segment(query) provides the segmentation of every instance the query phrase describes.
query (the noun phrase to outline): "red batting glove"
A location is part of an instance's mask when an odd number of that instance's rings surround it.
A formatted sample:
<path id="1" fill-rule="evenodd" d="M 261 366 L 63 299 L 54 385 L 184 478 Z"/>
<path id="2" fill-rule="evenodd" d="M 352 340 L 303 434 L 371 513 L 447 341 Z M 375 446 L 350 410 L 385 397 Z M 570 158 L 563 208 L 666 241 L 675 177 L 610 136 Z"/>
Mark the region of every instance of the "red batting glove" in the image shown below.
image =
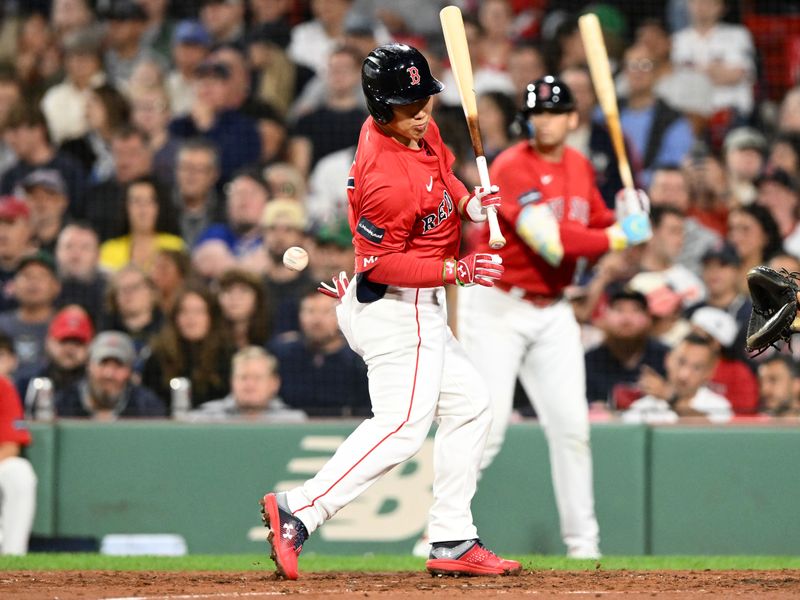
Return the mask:
<path id="1" fill-rule="evenodd" d="M 493 185 L 489 188 L 476 186 L 474 195 L 464 202 L 462 212 L 471 222 L 482 222 L 486 221 L 487 210 L 491 207 L 498 209 L 501 203 L 501 198 L 499 194 L 499 186 Z"/>
<path id="2" fill-rule="evenodd" d="M 465 287 L 477 284 L 492 288 L 496 280 L 500 278 L 504 272 L 501 258 L 497 255 L 485 253 L 474 253 L 457 260 L 453 258 L 445 259 L 443 270 L 443 279 L 445 283 L 456 284 Z"/>
<path id="3" fill-rule="evenodd" d="M 331 285 L 321 281 L 317 289 L 320 293 L 339 300 L 343 297 L 349 285 L 349 280 L 345 271 L 341 271 L 338 276 L 331 277 L 333 284 Z"/>

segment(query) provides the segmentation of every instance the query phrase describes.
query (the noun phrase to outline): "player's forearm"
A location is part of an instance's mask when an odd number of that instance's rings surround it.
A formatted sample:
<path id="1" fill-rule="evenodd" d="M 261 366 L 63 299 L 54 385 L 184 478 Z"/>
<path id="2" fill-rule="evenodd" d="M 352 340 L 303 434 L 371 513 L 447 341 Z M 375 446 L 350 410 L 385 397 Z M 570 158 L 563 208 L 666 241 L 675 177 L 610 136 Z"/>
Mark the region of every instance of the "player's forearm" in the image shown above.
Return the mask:
<path id="1" fill-rule="evenodd" d="M 566 222 L 568 223 L 561 223 L 559 228 L 560 232 L 561 240 L 564 250 L 564 257 L 575 259 L 580 257 L 584 257 L 591 260 L 598 258 L 604 254 L 610 249 L 608 236 L 604 230 L 600 229 L 590 229 L 577 224 Z"/>
<path id="2" fill-rule="evenodd" d="M 440 286 L 444 284 L 443 273 L 443 259 L 431 258 L 421 259 L 398 253 L 394 253 L 381 256 L 369 272 L 368 278 L 373 282 L 402 287 L 414 287 L 423 288 Z"/>

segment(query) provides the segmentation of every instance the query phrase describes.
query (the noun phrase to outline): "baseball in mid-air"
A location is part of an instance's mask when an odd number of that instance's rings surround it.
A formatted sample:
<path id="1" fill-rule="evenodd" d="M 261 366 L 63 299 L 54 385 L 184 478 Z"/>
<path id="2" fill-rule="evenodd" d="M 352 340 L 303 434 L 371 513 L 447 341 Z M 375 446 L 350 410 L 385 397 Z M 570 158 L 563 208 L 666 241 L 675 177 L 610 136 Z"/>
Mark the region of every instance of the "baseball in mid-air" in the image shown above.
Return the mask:
<path id="1" fill-rule="evenodd" d="M 295 271 L 301 271 L 307 267 L 309 259 L 307 251 L 302 248 L 294 245 L 286 250 L 283 256 L 283 264 L 289 269 Z"/>

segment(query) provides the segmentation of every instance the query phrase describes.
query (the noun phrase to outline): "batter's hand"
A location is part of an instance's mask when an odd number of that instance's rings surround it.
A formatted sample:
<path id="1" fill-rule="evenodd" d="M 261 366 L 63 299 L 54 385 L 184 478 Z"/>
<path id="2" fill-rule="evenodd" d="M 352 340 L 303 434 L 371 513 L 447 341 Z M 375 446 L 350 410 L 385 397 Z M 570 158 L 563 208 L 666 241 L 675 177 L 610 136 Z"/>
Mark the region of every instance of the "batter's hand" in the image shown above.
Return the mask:
<path id="1" fill-rule="evenodd" d="M 467 200 L 462 210 L 462 214 L 466 216 L 470 221 L 478 223 L 486 221 L 487 217 L 487 208 L 492 207 L 499 208 L 501 202 L 501 198 L 499 194 L 499 186 L 493 185 L 488 188 L 477 186 L 475 188 L 474 195 Z"/>
<path id="2" fill-rule="evenodd" d="M 615 196 L 615 214 L 617 222 L 621 222 L 630 215 L 639 212 L 650 213 L 650 200 L 645 191 L 641 189 L 622 188 Z"/>
<path id="3" fill-rule="evenodd" d="M 347 275 L 345 271 L 341 271 L 338 276 L 332 277 L 332 286 L 324 282 L 321 282 L 317 289 L 321 293 L 335 299 L 341 300 L 345 293 L 350 283 Z"/>
<path id="4" fill-rule="evenodd" d="M 453 258 L 444 260 L 443 277 L 445 283 L 454 284 L 467 287 L 477 284 L 492 288 L 496 280 L 500 278 L 504 272 L 501 256 L 495 254 L 481 253 L 474 253 L 457 260 Z"/>

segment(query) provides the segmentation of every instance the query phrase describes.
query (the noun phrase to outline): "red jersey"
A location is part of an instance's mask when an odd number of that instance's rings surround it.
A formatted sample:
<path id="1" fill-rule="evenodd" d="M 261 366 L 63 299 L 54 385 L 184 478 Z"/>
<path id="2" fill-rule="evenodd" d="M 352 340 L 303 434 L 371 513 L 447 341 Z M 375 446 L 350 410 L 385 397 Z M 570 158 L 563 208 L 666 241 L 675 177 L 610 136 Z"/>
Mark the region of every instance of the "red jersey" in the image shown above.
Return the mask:
<path id="1" fill-rule="evenodd" d="M 502 202 L 498 214 L 501 230 L 508 243 L 499 251 L 491 250 L 488 245 L 488 235 L 482 235 L 477 250 L 483 252 L 497 252 L 501 255 L 505 269 L 501 282 L 534 294 L 557 296 L 573 279 L 576 264 L 578 257 L 597 258 L 610 248 L 604 228 L 614 224 L 615 214 L 607 208 L 595 184 L 594 172 L 590 163 L 576 150 L 565 146 L 561 162 L 551 162 L 544 159 L 526 140 L 503 151 L 494 161 L 490 169 L 491 182 L 499 186 Z M 516 223 L 520 212 L 527 204 L 549 203 L 558 222 L 564 251 L 564 258 L 558 267 L 551 266 L 516 233 Z"/>
<path id="2" fill-rule="evenodd" d="M 0 443 L 11 442 L 19 444 L 23 446 L 29 445 L 31 441 L 30 433 L 23 419 L 23 410 L 19 395 L 13 383 L 7 378 L 0 376 Z"/>
<path id="3" fill-rule="evenodd" d="M 468 191 L 452 172 L 454 157 L 442 141 L 437 124 L 431 119 L 420 150 L 411 149 L 402 145 L 381 130 L 370 116 L 362 126 L 356 153 L 347 184 L 349 211 L 349 223 L 353 236 L 356 258 L 355 270 L 358 274 L 374 268 L 383 256 L 399 253 L 415 259 L 443 259 L 456 256 L 460 245 L 461 223 L 458 211 L 458 202 Z"/>

